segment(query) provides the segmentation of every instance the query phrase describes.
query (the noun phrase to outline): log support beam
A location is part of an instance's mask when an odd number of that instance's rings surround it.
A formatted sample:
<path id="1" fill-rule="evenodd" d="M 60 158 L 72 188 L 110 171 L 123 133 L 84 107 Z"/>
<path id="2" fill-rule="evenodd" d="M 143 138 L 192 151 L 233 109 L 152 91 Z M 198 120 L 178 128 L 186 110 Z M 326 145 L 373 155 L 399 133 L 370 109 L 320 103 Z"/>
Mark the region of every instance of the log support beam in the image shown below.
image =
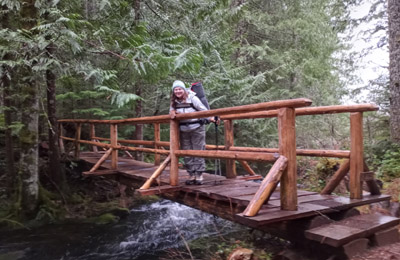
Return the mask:
<path id="1" fill-rule="evenodd" d="M 295 108 L 279 108 L 278 119 L 279 145 L 279 151 L 281 155 L 287 158 L 287 166 L 282 175 L 281 180 L 281 185 L 280 189 L 281 197 L 281 210 L 297 210 L 297 170 L 296 147 L 295 115 Z"/>
<path id="2" fill-rule="evenodd" d="M 321 192 L 321 194 L 326 195 L 327 195 L 331 194 L 334 190 L 340 183 L 345 176 L 346 176 L 349 171 L 350 167 L 350 162 L 349 160 L 345 160 L 340 166 L 339 168 L 334 174 Z"/>
<path id="3" fill-rule="evenodd" d="M 148 189 L 149 189 L 154 180 L 159 177 L 164 170 L 170 162 L 171 160 L 171 156 L 169 155 L 159 167 L 152 175 L 140 188 L 141 190 Z"/>
<path id="4" fill-rule="evenodd" d="M 243 213 L 244 216 L 250 217 L 255 216 L 259 211 L 264 203 L 267 203 L 271 195 L 275 190 L 281 178 L 283 172 L 286 170 L 288 161 L 286 157 L 280 156 L 278 160 L 274 164 L 267 175 L 262 182 L 259 189 L 249 203 L 247 207 Z"/>
<path id="5" fill-rule="evenodd" d="M 178 170 L 179 159 L 178 155 L 176 153 L 179 149 L 180 146 L 179 141 L 179 121 L 177 120 L 170 120 L 170 154 L 171 158 L 170 173 L 170 185 L 173 186 L 178 186 L 179 184 L 178 176 L 179 168 Z"/>
<path id="6" fill-rule="evenodd" d="M 233 124 L 232 120 L 224 120 L 224 132 L 225 146 L 225 150 L 229 150 L 234 144 L 234 139 Z M 226 177 L 229 178 L 236 178 L 237 174 L 236 169 L 235 160 L 231 160 L 229 159 L 227 160 L 226 161 Z"/>
<path id="7" fill-rule="evenodd" d="M 363 157 L 363 114 L 360 112 L 350 113 L 350 138 L 351 142 L 350 157 L 350 199 L 362 199 L 362 187 L 361 174 L 364 170 L 363 171 L 364 166 Z"/>
<path id="8" fill-rule="evenodd" d="M 256 174 L 247 162 L 247 161 L 242 160 L 238 160 L 239 162 L 246 171 L 247 172 L 251 175 L 253 176 L 256 175 Z"/>
<path id="9" fill-rule="evenodd" d="M 153 124 L 154 128 L 154 149 L 156 150 L 160 148 L 162 147 L 160 146 L 158 146 L 157 143 L 160 142 L 160 125 L 159 123 L 155 123 Z M 154 156 L 154 164 L 156 165 L 160 165 L 161 159 L 160 155 L 159 153 L 155 153 Z"/>
<path id="10" fill-rule="evenodd" d="M 110 127 L 110 140 L 111 138 L 110 144 L 113 149 L 112 148 L 111 159 L 111 169 L 115 170 L 118 166 L 118 151 L 116 148 L 118 144 L 118 134 L 117 125 L 115 124 L 111 124 Z"/>
<path id="11" fill-rule="evenodd" d="M 95 136 L 95 124 L 91 123 L 90 126 L 90 140 L 92 141 L 96 141 Z M 98 150 L 97 146 L 93 145 L 92 144 L 92 148 L 93 152 L 96 152 L 97 154 Z"/>
<path id="12" fill-rule="evenodd" d="M 90 170 L 89 172 L 91 173 L 95 172 L 108 157 L 109 157 L 113 150 L 112 148 L 109 148 L 106 152 L 99 160 Z"/>
<path id="13" fill-rule="evenodd" d="M 76 123 L 75 126 L 76 126 L 75 139 L 75 152 L 74 154 L 75 158 L 79 158 L 80 154 L 80 141 L 79 143 L 81 136 L 81 132 L 82 124 L 80 123 Z"/>

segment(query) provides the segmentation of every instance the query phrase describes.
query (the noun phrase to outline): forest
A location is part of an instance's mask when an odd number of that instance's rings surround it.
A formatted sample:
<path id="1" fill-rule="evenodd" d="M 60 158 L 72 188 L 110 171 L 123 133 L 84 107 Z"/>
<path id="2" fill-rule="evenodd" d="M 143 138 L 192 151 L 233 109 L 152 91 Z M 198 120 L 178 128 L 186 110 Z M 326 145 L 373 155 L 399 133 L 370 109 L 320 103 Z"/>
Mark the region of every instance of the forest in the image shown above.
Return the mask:
<path id="1" fill-rule="evenodd" d="M 400 197 L 400 48 L 398 41 L 400 27 L 399 1 L 335 0 L 167 0 L 96 0 L 0 0 L 0 112 L 0 229 L 15 229 L 58 222 L 70 218 L 91 218 L 100 212 L 87 205 L 90 195 L 89 181 L 75 177 L 78 165 L 70 162 L 70 153 L 60 153 L 58 119 L 123 119 L 168 114 L 172 82 L 179 79 L 187 84 L 202 81 L 212 109 L 294 98 L 310 98 L 315 106 L 338 105 L 350 101 L 354 103 L 376 103 L 380 111 L 364 113 L 364 154 L 369 166 L 383 185 L 384 193 L 392 195 L 392 201 L 398 202 Z M 349 114 L 336 114 L 327 116 L 313 116 L 312 120 L 298 118 L 297 147 L 305 149 L 347 149 L 349 145 Z M 235 122 L 235 142 L 240 146 L 277 147 L 276 119 L 249 120 Z M 301 184 L 312 190 L 321 189 L 321 182 L 334 173 L 334 169 L 339 160 L 302 157 L 299 161 L 298 173 Z M 358 71 L 362 57 L 378 49 L 387 50 L 389 64 L 372 80 L 364 83 Z M 118 130 L 120 138 L 147 140 L 153 139 L 153 130 L 143 125 L 126 126 Z M 357 30 L 365 42 L 372 42 L 379 36 L 378 42 L 364 49 L 352 47 L 351 40 Z M 361 17 L 353 18 L 352 12 L 367 2 L 370 10 Z M 137 160 L 152 161 L 151 155 L 139 152 L 134 155 Z M 169 140 L 169 126 L 161 127 L 161 140 Z M 206 140 L 212 144 L 215 139 L 214 129 L 210 125 Z M 268 165 L 256 164 L 254 170 L 265 175 Z M 107 134 L 107 128 L 96 130 Z M 311 171 L 308 165 L 319 165 Z M 83 130 L 82 135 L 89 135 L 88 130 Z M 214 168 L 211 159 L 207 167 Z"/>

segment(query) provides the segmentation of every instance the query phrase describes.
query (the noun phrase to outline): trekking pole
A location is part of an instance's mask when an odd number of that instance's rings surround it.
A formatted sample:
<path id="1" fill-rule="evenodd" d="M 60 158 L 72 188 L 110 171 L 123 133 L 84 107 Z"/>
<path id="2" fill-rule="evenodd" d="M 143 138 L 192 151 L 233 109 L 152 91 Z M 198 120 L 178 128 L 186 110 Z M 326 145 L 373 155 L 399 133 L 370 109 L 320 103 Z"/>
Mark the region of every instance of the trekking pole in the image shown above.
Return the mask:
<path id="1" fill-rule="evenodd" d="M 220 159 L 216 159 L 215 162 L 215 186 L 217 183 L 217 175 L 222 176 L 221 168 Z M 214 117 L 215 123 L 214 121 L 215 127 L 215 141 L 217 151 L 218 149 L 218 116 L 216 116 Z"/>

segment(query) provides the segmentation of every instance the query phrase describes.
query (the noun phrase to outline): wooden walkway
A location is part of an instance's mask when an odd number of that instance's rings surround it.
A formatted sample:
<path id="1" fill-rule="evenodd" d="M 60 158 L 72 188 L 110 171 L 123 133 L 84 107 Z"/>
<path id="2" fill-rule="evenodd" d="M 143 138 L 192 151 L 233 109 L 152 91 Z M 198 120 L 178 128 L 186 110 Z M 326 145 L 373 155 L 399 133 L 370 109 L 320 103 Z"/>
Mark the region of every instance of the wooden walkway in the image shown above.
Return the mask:
<path id="1" fill-rule="evenodd" d="M 275 101 L 189 113 L 177 114 L 175 118 L 165 115 L 117 120 L 67 119 L 59 120 L 60 137 L 60 147 L 63 152 L 63 141 L 74 142 L 74 158 L 80 158 L 93 166 L 85 175 L 103 176 L 108 175 L 121 183 L 134 187 L 142 187 L 137 192 L 143 195 L 157 194 L 168 199 L 288 240 L 295 241 L 313 249 L 322 244 L 341 250 L 340 254 L 350 257 L 354 252 L 352 248 L 366 248 L 369 242 L 379 244 L 398 239 L 398 231 L 394 228 L 399 222 L 398 218 L 375 215 L 360 216 L 355 207 L 390 200 L 390 196 L 382 195 L 372 173 L 364 162 L 363 113 L 369 111 L 376 111 L 378 107 L 371 104 L 344 106 L 307 107 L 313 103 L 308 99 L 292 99 Z M 337 113 L 350 113 L 349 150 L 334 150 L 298 149 L 296 143 L 296 117 L 301 116 L 332 114 Z M 218 116 L 223 120 L 224 134 L 224 145 L 206 145 L 206 150 L 180 150 L 179 141 L 179 120 Z M 344 159 L 321 193 L 299 190 L 297 186 L 297 156 L 331 157 Z M 235 146 L 233 120 L 268 118 L 277 118 L 278 147 L 245 147 Z M 202 186 L 184 185 L 188 176 L 185 170 L 179 169 L 179 158 L 189 156 L 226 160 L 225 177 L 204 173 L 205 182 Z M 118 137 L 118 126 L 128 124 L 151 124 L 154 131 L 154 140 L 131 140 Z M 266 177 L 260 183 L 253 180 L 263 178 L 256 175 L 249 165 L 249 161 L 274 163 Z M 146 163 L 118 156 L 123 151 L 141 152 L 154 154 L 154 164 Z M 347 174 L 349 178 L 349 198 L 331 194 Z M 161 141 L 161 124 L 169 124 L 169 141 Z M 109 134 L 97 136 L 95 129 L 97 125 L 109 125 Z M 251 176 L 236 176 L 236 162 L 240 163 Z M 89 126 L 89 139 L 81 139 L 83 125 Z M 71 124 L 75 129 L 75 133 L 62 134 L 62 130 L 71 128 Z M 90 146 L 94 152 L 82 152 L 81 145 Z M 367 184 L 370 196 L 363 193 L 363 183 Z M 168 156 L 162 164 L 161 155 Z M 106 154 L 96 152 L 101 149 L 106 150 Z M 66 129 L 65 124 L 70 124 Z"/>
<path id="2" fill-rule="evenodd" d="M 179 169 L 179 186 L 169 186 L 169 169 L 167 167 L 159 179 L 159 185 L 139 192 L 143 195 L 155 194 L 168 195 L 167 198 L 183 198 L 178 202 L 197 208 L 201 208 L 196 205 L 198 199 L 201 197 L 203 201 L 208 201 L 208 208 L 215 207 L 208 212 L 221 216 L 218 212 L 218 207 L 223 203 L 230 205 L 232 215 L 229 219 L 250 227 L 257 228 L 274 223 L 337 212 L 353 208 L 359 206 L 391 199 L 389 195 L 366 195 L 361 199 L 353 199 L 332 195 L 321 195 L 316 192 L 298 190 L 298 210 L 294 211 L 280 210 L 280 196 L 279 187 L 272 195 L 267 204 L 263 205 L 261 209 L 257 215 L 253 217 L 247 217 L 240 213 L 248 204 L 261 185 L 253 180 L 262 176 L 239 176 L 235 179 L 227 179 L 222 176 L 204 173 L 204 185 L 185 185 L 184 183 L 188 176 L 185 170 Z M 144 183 L 158 167 L 152 164 L 119 157 L 118 170 L 111 170 L 111 162 L 107 161 L 102 164 L 102 168 L 94 173 L 84 172 L 86 176 L 107 175 L 111 174 L 125 177 L 140 185 Z M 95 164 L 101 157 L 103 153 L 86 152 L 82 152 L 79 158 L 90 164 Z M 180 196 L 176 195 L 180 192 Z M 235 208 L 234 212 L 231 208 Z"/>

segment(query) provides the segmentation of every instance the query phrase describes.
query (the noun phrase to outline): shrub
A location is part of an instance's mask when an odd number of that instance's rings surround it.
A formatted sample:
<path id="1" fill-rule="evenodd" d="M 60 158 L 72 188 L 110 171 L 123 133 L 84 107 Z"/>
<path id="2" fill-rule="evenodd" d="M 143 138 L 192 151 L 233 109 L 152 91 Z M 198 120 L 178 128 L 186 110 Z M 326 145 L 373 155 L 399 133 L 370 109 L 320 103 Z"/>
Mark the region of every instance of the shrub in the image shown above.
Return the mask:
<path id="1" fill-rule="evenodd" d="M 392 144 L 385 152 L 381 161 L 381 163 L 378 169 L 378 177 L 385 181 L 389 181 L 395 178 L 399 178 L 400 176 L 400 146 L 395 144 Z"/>

